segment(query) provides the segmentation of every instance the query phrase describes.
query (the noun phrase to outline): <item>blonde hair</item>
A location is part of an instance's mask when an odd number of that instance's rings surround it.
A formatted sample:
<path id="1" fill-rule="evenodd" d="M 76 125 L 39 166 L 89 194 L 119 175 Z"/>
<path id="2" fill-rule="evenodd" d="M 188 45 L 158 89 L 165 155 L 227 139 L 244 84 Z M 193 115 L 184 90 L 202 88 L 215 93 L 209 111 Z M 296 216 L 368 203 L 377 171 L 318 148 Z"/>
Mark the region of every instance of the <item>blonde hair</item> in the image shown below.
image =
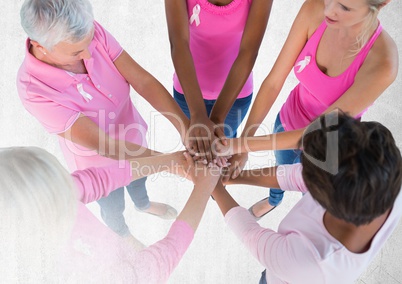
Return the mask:
<path id="1" fill-rule="evenodd" d="M 54 156 L 42 149 L 34 147 L 15 147 L 11 148 L 0 149 L 0 207 L 3 211 L 0 215 L 0 250 L 6 256 L 8 261 L 3 260 L 0 269 L 0 274 L 5 282 L 32 283 L 47 282 L 51 279 L 54 272 L 54 265 L 62 247 L 66 242 L 71 233 L 71 230 L 75 220 L 77 207 L 76 190 L 71 177 Z"/>
<path id="2" fill-rule="evenodd" d="M 387 0 L 367 0 L 367 3 L 369 7 L 369 13 L 366 18 L 365 23 L 363 27 L 362 32 L 357 36 L 355 46 L 357 47 L 351 50 L 353 56 L 357 55 L 361 50 L 370 38 L 371 34 L 371 27 L 376 23 L 378 14 L 379 14 L 379 9 L 383 6 L 389 1 Z"/>

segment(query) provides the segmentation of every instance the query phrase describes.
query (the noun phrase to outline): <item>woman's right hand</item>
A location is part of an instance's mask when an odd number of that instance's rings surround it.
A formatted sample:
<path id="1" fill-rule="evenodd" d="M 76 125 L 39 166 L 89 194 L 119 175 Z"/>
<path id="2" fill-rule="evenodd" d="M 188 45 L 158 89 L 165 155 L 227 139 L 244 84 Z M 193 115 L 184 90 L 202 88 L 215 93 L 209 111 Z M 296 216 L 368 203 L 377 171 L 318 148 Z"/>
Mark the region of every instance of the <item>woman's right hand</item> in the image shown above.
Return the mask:
<path id="1" fill-rule="evenodd" d="M 194 188 L 200 188 L 200 189 L 208 191 L 209 194 L 211 194 L 221 177 L 222 168 L 214 164 L 211 166 L 205 165 L 204 163 L 195 161 L 193 157 L 187 152 L 183 152 L 187 162 L 187 168 L 186 172 L 193 182 L 196 187 Z"/>
<path id="2" fill-rule="evenodd" d="M 223 173 L 222 178 L 222 182 L 227 185 L 230 179 L 235 179 L 239 176 L 248 160 L 248 153 L 241 153 L 239 154 L 235 154 L 229 161 L 230 165 Z"/>
<path id="3" fill-rule="evenodd" d="M 223 144 L 226 139 L 225 135 L 221 128 L 216 126 L 207 116 L 197 116 L 193 115 L 191 119 L 187 134 L 185 140 L 185 146 L 188 151 L 193 155 L 197 154 L 198 157 L 203 157 L 207 160 L 208 164 L 213 162 L 215 158 L 211 148 L 214 142 L 215 143 Z"/>

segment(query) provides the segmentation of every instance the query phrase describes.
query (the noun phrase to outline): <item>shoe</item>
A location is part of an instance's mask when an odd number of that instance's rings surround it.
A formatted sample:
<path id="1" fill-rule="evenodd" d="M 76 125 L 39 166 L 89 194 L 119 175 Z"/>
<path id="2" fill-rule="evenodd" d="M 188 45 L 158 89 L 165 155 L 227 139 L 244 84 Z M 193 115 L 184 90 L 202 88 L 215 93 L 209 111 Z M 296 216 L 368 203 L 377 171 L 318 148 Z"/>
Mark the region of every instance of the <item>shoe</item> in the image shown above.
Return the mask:
<path id="1" fill-rule="evenodd" d="M 274 206 L 269 210 L 260 216 L 259 217 L 255 216 L 254 212 L 253 211 L 254 206 L 255 206 L 260 203 L 266 203 L 268 202 L 268 198 L 269 197 L 265 198 L 259 201 L 250 207 L 248 210 L 252 216 L 257 220 L 255 221 L 258 221 L 267 214 L 276 208 L 278 206 Z"/>
<path id="2" fill-rule="evenodd" d="M 125 242 L 136 251 L 139 251 L 145 248 L 146 248 L 146 246 L 132 235 L 131 233 L 128 234 L 122 237 L 122 238 L 124 241 Z"/>
<path id="3" fill-rule="evenodd" d="M 167 220 L 171 219 L 175 219 L 177 217 L 178 213 L 176 209 L 167 204 L 155 202 L 150 201 L 150 206 L 146 209 L 142 210 L 137 208 L 136 209 L 141 212 L 150 214 L 161 218 Z"/>

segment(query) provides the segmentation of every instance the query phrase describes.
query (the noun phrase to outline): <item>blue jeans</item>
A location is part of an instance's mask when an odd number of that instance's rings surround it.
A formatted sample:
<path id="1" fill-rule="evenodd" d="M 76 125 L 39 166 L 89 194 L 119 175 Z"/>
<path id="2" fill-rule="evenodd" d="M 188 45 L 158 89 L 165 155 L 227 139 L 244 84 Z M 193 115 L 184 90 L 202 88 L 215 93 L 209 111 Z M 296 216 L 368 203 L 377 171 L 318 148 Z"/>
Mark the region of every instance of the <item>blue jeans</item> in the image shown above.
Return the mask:
<path id="1" fill-rule="evenodd" d="M 274 151 L 276 159 L 276 165 L 290 164 L 299 163 L 300 159 L 301 150 L 278 150 Z M 276 206 L 280 204 L 283 198 L 284 192 L 283 190 L 275 188 L 270 188 L 270 194 L 268 199 L 269 205 Z M 274 126 L 274 133 L 284 132 L 285 130 L 280 120 L 280 116 L 278 113 Z"/>
<path id="2" fill-rule="evenodd" d="M 104 221 L 108 227 L 121 236 L 129 235 L 130 231 L 125 221 L 123 214 L 125 207 L 124 191 L 124 187 L 121 187 L 111 192 L 107 197 L 102 198 L 97 201 L 101 208 L 101 216 Z M 145 177 L 132 182 L 126 186 L 128 192 L 132 200 L 137 208 L 143 210 L 149 208 L 150 204 L 145 185 L 147 178 Z"/>
<path id="3" fill-rule="evenodd" d="M 265 270 L 261 273 L 261 277 L 259 283 L 260 284 L 267 284 L 266 279 L 266 270 Z"/>
<path id="4" fill-rule="evenodd" d="M 250 106 L 252 99 L 252 93 L 248 96 L 240 99 L 236 99 L 232 107 L 226 117 L 225 122 L 225 126 L 224 131 L 227 138 L 233 138 L 237 136 L 237 129 L 243 120 Z M 184 95 L 178 92 L 174 88 L 174 98 L 182 110 L 189 119 L 190 117 L 190 112 Z M 207 100 L 203 99 L 206 107 L 208 117 L 209 116 L 214 105 L 217 100 Z"/>

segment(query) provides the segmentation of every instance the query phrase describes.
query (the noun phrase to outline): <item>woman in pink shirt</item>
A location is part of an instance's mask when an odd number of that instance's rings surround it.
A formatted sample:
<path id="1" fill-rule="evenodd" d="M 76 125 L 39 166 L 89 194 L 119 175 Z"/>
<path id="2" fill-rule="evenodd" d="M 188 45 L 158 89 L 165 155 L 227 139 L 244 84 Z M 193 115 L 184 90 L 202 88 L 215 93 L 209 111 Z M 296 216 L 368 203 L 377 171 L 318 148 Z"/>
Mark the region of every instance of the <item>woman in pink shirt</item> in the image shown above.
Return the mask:
<path id="1" fill-rule="evenodd" d="M 402 212 L 402 195 L 400 191 L 402 183 L 402 159 L 400 151 L 389 130 L 377 122 L 362 122 L 342 113 L 332 112 L 318 118 L 306 129 L 302 142 L 302 163 L 262 169 L 243 171 L 238 178 L 229 181 L 230 184 L 246 184 L 297 191 L 304 193 L 302 198 L 280 223 L 277 231 L 260 227 L 253 216 L 245 209 L 239 206 L 223 187 L 217 187 L 213 193 L 214 198 L 221 210 L 229 227 L 252 254 L 266 268 L 259 283 L 326 284 L 353 283 L 366 268 L 385 243 L 401 220 Z"/>
<path id="2" fill-rule="evenodd" d="M 139 158 L 132 162 L 125 161 L 124 167 L 110 166 L 76 171 L 70 176 L 57 160 L 43 149 L 31 147 L 25 148 L 14 148 L 0 149 L 0 206 L 2 210 L 0 217 L 0 250 L 3 257 L 0 269 L 2 283 L 165 283 L 190 245 L 211 194 L 220 176 L 220 169 L 216 167 L 208 168 L 200 164 L 196 166 L 188 154 L 184 157 L 182 152 Z M 146 166 L 148 174 L 155 173 L 161 169 L 170 169 L 174 171 L 179 168 L 172 169 L 173 165 L 185 167 L 195 186 L 186 204 L 167 234 L 165 238 L 143 250 L 136 252 L 96 218 L 84 205 L 112 193 L 114 189 L 128 184 L 133 180 L 143 177 L 142 167 Z"/>
<path id="3" fill-rule="evenodd" d="M 347 0 L 343 1 L 329 0 L 307 0 L 303 4 L 293 24 L 287 39 L 272 69 L 264 81 L 257 95 L 244 130 L 242 136 L 252 136 L 267 114 L 278 95 L 292 67 L 296 76 L 300 82 L 292 91 L 278 114 L 273 131 L 278 132 L 304 128 L 313 120 L 321 114 L 337 108 L 349 113 L 358 119 L 395 79 L 398 71 L 398 53 L 395 43 L 383 29 L 377 18 L 379 10 L 391 0 Z M 271 189 L 269 198 L 264 199 L 252 206 L 250 210 L 258 219 L 281 203 L 283 196 L 283 191 L 279 189 Z M 277 164 L 291 164 L 299 160 L 300 151 L 275 151 Z M 233 157 L 230 161 L 232 165 L 229 171 L 232 177 L 236 177 L 247 160 L 247 155 L 243 154 Z"/>
<path id="4" fill-rule="evenodd" d="M 91 4 L 86 0 L 54 0 L 42 1 L 26 0 L 21 9 L 21 24 L 28 35 L 25 58 L 18 72 L 17 85 L 20 98 L 24 106 L 46 129 L 50 133 L 58 135 L 61 148 L 70 170 L 84 169 L 89 167 L 124 164 L 121 160 L 149 155 L 152 151 L 147 149 L 146 138 L 147 126 L 130 99 L 130 85 L 156 109 L 167 117 L 183 138 L 188 125 L 188 120 L 167 91 L 156 79 L 133 60 L 123 49 L 111 34 L 94 20 Z M 98 201 L 101 207 L 101 215 L 106 224 L 118 234 L 127 238 L 141 247 L 141 243 L 136 242 L 124 220 L 124 187 L 113 192 L 109 196 Z M 148 201 L 144 178 L 127 185 L 127 190 L 137 209 L 167 219 L 175 218 L 177 213 L 175 209 L 166 204 Z"/>
<path id="5" fill-rule="evenodd" d="M 166 0 L 165 4 L 172 58 L 175 69 L 174 80 L 174 98 L 190 120 L 189 135 L 190 140 L 186 142 L 186 148 L 192 151 L 206 153 L 208 160 L 213 160 L 210 150 L 211 142 L 218 137 L 224 143 L 224 137 L 236 137 L 237 129 L 245 116 L 251 103 L 253 88 L 252 70 L 265 32 L 273 0 Z"/>

